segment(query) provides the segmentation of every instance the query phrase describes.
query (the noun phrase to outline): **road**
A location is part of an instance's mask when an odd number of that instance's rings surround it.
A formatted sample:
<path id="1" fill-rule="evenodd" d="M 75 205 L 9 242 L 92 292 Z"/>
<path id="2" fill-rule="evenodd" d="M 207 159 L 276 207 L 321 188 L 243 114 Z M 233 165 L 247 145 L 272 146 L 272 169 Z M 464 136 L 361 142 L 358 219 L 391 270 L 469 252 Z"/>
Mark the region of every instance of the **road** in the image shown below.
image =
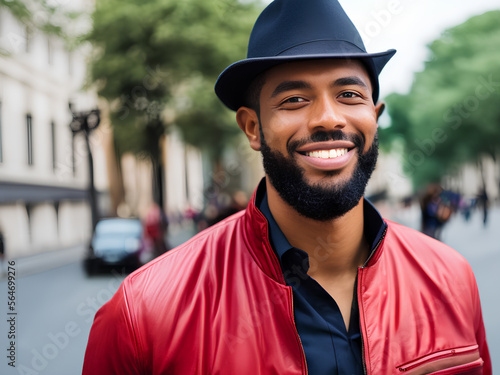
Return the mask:
<path id="1" fill-rule="evenodd" d="M 1 374 L 39 374 L 62 375 L 80 374 L 83 361 L 83 354 L 93 317 L 98 308 L 108 300 L 118 288 L 124 276 L 118 273 L 87 278 L 80 263 L 73 263 L 52 270 L 20 278 L 16 284 L 16 306 L 17 316 L 16 327 L 17 341 L 16 370 L 5 366 L 6 356 L 2 356 Z M 5 324 L 8 315 L 4 315 L 2 333 L 7 332 L 8 328 Z M 4 343 L 8 341 L 5 333 L 0 341 Z M 3 282 L 2 289 L 6 295 L 5 282 Z"/>
<path id="2" fill-rule="evenodd" d="M 0 362 L 0 374 L 5 375 L 23 374 L 36 375 L 76 375 L 81 373 L 84 353 L 93 317 L 98 308 L 108 300 L 117 289 L 125 275 L 117 272 L 87 278 L 79 262 L 73 262 L 42 272 L 27 272 L 16 280 L 16 310 L 15 323 L 16 345 L 16 368 L 9 367 L 7 358 L 9 343 L 7 336 L 10 328 L 7 305 L 8 299 L 6 279 L 0 281 L 0 326 L 0 340 L 2 351 Z M 500 304 L 498 296 L 500 281 L 500 209 L 491 212 L 490 221 L 487 227 L 483 228 L 479 215 L 474 215 L 468 223 L 460 217 L 453 218 L 443 232 L 443 240 L 458 250 L 468 259 L 476 275 L 483 306 L 483 312 L 495 373 L 500 373 L 500 345 Z M 180 231 L 173 242 L 174 245 L 188 238 L 188 232 Z"/>

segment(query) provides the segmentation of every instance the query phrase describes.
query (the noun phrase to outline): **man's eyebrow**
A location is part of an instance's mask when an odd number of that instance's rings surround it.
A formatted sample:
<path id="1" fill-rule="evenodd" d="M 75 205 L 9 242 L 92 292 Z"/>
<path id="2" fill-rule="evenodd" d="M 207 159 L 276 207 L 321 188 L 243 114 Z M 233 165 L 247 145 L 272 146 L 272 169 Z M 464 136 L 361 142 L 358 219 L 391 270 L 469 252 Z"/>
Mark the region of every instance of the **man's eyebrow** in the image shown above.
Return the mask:
<path id="1" fill-rule="evenodd" d="M 347 77 L 343 77 L 338 79 L 333 82 L 331 86 L 334 87 L 345 86 L 354 85 L 361 86 L 368 89 L 369 88 L 367 84 L 357 76 L 349 76 Z"/>
<path id="2" fill-rule="evenodd" d="M 303 89 L 309 89 L 313 87 L 308 83 L 304 81 L 284 81 L 279 84 L 274 90 L 271 96 L 272 99 L 281 93 L 292 90 Z"/>

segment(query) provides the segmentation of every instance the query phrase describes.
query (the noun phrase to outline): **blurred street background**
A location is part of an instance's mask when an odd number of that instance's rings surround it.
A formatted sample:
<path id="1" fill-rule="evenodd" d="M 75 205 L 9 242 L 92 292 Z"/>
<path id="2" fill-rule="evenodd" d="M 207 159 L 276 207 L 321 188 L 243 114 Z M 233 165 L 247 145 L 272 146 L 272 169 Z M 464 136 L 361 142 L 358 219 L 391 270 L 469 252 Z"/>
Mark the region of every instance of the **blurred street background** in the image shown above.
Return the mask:
<path id="1" fill-rule="evenodd" d="M 113 295 L 123 278 L 135 268 L 189 239 L 196 233 L 244 208 L 263 174 L 259 154 L 251 150 L 231 114 L 217 99 L 212 89 L 219 73 L 229 64 L 245 57 L 249 33 L 258 14 L 269 1 L 249 0 L 148 0 L 0 0 L 0 315 L 0 374 L 80 374 L 88 334 L 95 311 Z M 388 106 L 378 126 L 381 155 L 366 194 L 385 217 L 417 229 L 452 246 L 469 260 L 478 281 L 494 369 L 500 372 L 500 304 L 498 296 L 500 253 L 500 34 L 500 6 L 497 0 L 479 0 L 458 5 L 453 1 L 340 0 L 361 33 L 368 51 L 399 50 L 381 75 L 381 96 Z M 7 261 L 16 267 L 16 368 L 8 367 L 9 342 Z"/>

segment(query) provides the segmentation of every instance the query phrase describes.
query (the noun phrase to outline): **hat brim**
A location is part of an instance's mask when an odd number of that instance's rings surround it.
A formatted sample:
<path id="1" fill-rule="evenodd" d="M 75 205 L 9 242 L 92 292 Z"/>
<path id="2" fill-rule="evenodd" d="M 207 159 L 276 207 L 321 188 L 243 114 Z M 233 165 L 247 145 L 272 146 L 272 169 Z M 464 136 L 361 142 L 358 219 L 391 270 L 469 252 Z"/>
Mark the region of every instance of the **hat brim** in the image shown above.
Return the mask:
<path id="1" fill-rule="evenodd" d="M 244 105 L 246 92 L 248 87 L 255 77 L 266 70 L 277 65 L 293 61 L 304 60 L 327 59 L 353 59 L 360 60 L 365 63 L 369 73 L 372 78 L 377 77 L 390 58 L 395 54 L 396 50 L 391 49 L 384 52 L 374 53 L 334 53 L 294 55 L 250 58 L 236 62 L 227 67 L 220 75 L 215 85 L 215 91 L 220 100 L 230 109 L 235 111 L 239 108 Z M 373 98 L 376 103 L 379 93 L 378 80 L 375 78 L 374 82 L 374 86 Z"/>

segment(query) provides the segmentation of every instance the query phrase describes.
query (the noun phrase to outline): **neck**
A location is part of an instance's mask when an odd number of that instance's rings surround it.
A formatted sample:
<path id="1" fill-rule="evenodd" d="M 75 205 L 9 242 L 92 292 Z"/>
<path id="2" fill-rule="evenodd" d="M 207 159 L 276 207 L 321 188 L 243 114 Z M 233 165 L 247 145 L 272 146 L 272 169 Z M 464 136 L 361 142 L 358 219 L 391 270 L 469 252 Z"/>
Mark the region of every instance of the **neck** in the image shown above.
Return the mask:
<path id="1" fill-rule="evenodd" d="M 311 277 L 326 275 L 339 275 L 356 273 L 358 267 L 363 265 L 369 254 L 369 248 L 364 235 L 363 197 L 357 205 L 343 216 L 329 221 L 319 221 L 304 217 L 280 197 L 267 178 L 266 182 L 269 207 L 274 218 L 291 245 L 305 251 L 309 256 L 310 268 L 308 273 Z"/>

